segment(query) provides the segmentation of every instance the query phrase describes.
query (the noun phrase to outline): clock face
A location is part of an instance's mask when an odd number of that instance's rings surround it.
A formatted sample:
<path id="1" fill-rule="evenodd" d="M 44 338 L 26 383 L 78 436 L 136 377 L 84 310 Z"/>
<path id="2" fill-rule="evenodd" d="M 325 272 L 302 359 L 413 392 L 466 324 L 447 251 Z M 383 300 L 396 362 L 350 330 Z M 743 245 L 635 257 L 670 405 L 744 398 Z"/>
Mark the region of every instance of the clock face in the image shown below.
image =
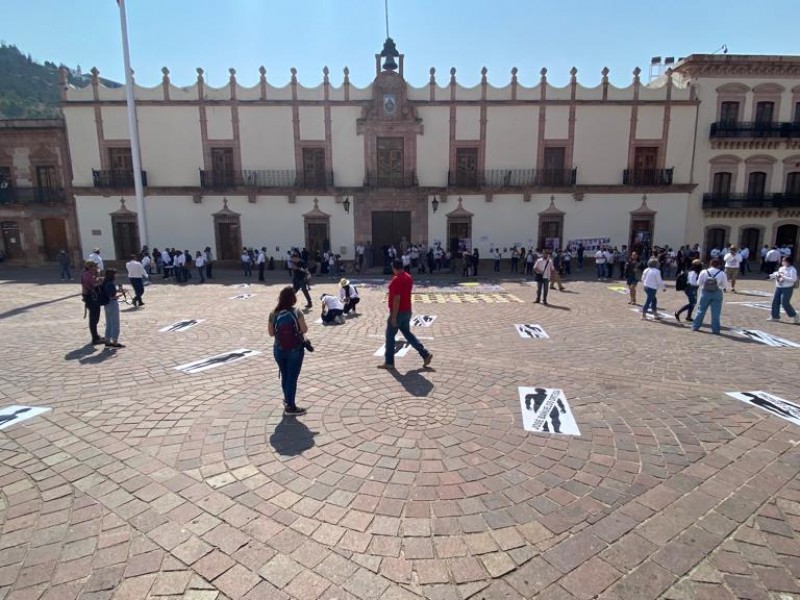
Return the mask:
<path id="1" fill-rule="evenodd" d="M 384 111 L 386 115 L 391 116 L 395 114 L 397 106 L 396 95 L 394 94 L 385 94 L 383 97 L 383 105 Z"/>

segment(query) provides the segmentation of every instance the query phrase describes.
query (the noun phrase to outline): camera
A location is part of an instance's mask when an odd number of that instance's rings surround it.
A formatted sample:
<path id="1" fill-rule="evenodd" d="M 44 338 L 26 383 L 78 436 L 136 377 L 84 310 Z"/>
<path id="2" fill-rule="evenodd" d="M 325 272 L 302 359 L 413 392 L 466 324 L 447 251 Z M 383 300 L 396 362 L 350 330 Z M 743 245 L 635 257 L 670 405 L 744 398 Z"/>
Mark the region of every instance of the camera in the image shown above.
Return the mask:
<path id="1" fill-rule="evenodd" d="M 309 352 L 314 352 L 315 350 L 310 341 L 306 339 L 303 343 L 303 347 Z"/>

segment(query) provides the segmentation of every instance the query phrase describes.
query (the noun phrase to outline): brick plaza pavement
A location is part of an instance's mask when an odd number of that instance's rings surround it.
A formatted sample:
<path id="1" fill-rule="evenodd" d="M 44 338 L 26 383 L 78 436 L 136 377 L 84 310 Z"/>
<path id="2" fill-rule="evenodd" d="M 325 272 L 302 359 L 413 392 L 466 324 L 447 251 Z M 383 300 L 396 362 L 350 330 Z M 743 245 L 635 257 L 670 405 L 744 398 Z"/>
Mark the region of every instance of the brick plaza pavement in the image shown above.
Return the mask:
<path id="1" fill-rule="evenodd" d="M 410 600 L 517 599 L 800 599 L 800 427 L 724 395 L 727 390 L 764 390 L 797 403 L 800 349 L 768 347 L 724 331 L 720 337 L 671 322 L 642 322 L 608 282 L 568 282 L 566 293 L 551 292 L 551 308 L 530 303 L 534 288 L 514 280 L 497 282 L 520 302 L 434 302 L 416 305 L 417 312 L 438 316 L 432 327 L 414 329 L 435 355 L 430 371 L 413 352 L 397 360 L 397 374 L 376 369 L 385 316 L 382 291 L 362 287 L 362 315 L 337 328 L 309 324 L 316 352 L 307 356 L 299 386 L 299 402 L 311 409 L 304 418 L 284 418 L 265 319 L 284 280 L 272 273 L 270 283 L 241 290 L 219 284 L 181 287 L 157 282 L 147 288 L 144 310 L 123 309 L 121 341 L 129 347 L 115 352 L 85 345 L 88 335 L 75 284 L 39 284 L 34 276 L 0 281 L 0 406 L 29 405 L 54 409 L 0 432 L 0 600 L 117 598 Z M 576 416 L 580 437 L 523 431 L 518 386 L 562 387 Z M 800 326 L 765 322 L 768 312 L 741 304 L 725 304 L 722 324 L 753 327 L 800 342 Z M 191 376 L 174 370 L 174 366 L 238 348 L 261 350 L 260 355 Z M 551 340 L 520 339 L 513 323 L 540 323 Z M 159 333 L 159 329 L 183 317 L 206 320 L 185 332 Z M 684 297 L 672 290 L 658 295 L 670 314 Z M 740 290 L 771 291 L 768 281 L 740 282 Z M 313 290 L 315 305 L 322 291 L 335 291 L 335 284 L 317 280 Z M 769 300 L 729 294 L 725 301 Z M 229 300 L 239 293 L 255 294 L 249 300 Z"/>

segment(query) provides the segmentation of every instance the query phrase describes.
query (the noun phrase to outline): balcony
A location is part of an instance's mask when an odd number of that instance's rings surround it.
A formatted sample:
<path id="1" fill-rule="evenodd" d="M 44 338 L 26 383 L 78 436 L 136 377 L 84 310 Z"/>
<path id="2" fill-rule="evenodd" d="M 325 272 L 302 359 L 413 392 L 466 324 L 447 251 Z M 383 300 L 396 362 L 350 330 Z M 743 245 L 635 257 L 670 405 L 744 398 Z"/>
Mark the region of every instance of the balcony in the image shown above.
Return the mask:
<path id="1" fill-rule="evenodd" d="M 134 170 L 94 170 L 93 168 L 92 173 L 94 187 L 113 188 L 134 188 Z M 142 183 L 144 187 L 147 187 L 147 176 L 145 171 L 141 171 Z"/>
<path id="2" fill-rule="evenodd" d="M 712 124 L 710 130 L 710 138 L 800 138 L 800 122 L 723 122 L 717 122 Z"/>
<path id="3" fill-rule="evenodd" d="M 668 186 L 673 184 L 673 174 L 674 168 L 668 169 L 625 169 L 623 173 L 623 185 L 638 186 Z"/>
<path id="4" fill-rule="evenodd" d="M 20 188 L 8 186 L 4 188 L 0 188 L 0 205 L 11 204 L 58 204 L 66 202 L 66 196 L 63 188 L 48 188 L 44 187 L 28 188 Z"/>
<path id="5" fill-rule="evenodd" d="M 259 170 L 225 171 L 200 170 L 200 184 L 203 189 L 223 190 L 241 187 L 250 188 L 276 188 L 325 189 L 333 186 L 333 172 L 306 174 L 299 174 L 293 170 Z"/>
<path id="6" fill-rule="evenodd" d="M 767 208 L 772 209 L 793 208 L 800 207 L 800 194 L 796 193 L 783 193 L 761 194 L 739 193 L 705 193 L 703 197 L 702 207 L 705 209 L 724 208 L 728 209 L 733 208 L 740 208 L 744 209 L 755 208 Z"/>
<path id="7" fill-rule="evenodd" d="M 419 186 L 415 171 L 413 170 L 407 173 L 379 174 L 374 172 L 368 171 L 364 180 L 364 187 L 371 188 L 409 188 Z"/>
<path id="8" fill-rule="evenodd" d="M 448 172 L 448 186 L 459 188 L 516 188 L 541 187 L 568 187 L 576 184 L 577 176 L 577 168 L 571 169 L 504 169 L 486 170 L 481 172 L 469 173 Z"/>

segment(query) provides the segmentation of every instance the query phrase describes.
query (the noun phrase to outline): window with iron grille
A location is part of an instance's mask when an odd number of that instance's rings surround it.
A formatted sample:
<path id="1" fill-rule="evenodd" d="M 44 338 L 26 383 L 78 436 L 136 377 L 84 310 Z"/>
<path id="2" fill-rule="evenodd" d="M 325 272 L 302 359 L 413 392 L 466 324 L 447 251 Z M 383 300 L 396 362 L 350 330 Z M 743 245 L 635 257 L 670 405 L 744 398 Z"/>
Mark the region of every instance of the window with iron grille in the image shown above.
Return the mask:
<path id="1" fill-rule="evenodd" d="M 326 187 L 325 168 L 325 152 L 324 148 L 304 148 L 302 152 L 303 164 L 303 175 L 305 187 L 312 188 L 322 188 Z"/>
<path id="2" fill-rule="evenodd" d="M 716 172 L 713 177 L 713 182 L 712 193 L 717 196 L 728 196 L 731 191 L 732 174 L 729 172 Z"/>
<path id="3" fill-rule="evenodd" d="M 721 103 L 720 108 L 720 122 L 727 124 L 735 124 L 738 119 L 739 109 L 740 103 L 736 101 L 726 101 Z"/>
<path id="4" fill-rule="evenodd" d="M 402 182 L 403 174 L 403 138 L 393 138 L 381 137 L 377 139 L 377 171 L 378 183 L 382 185 L 398 185 Z"/>
<path id="5" fill-rule="evenodd" d="M 755 121 L 758 124 L 767 124 L 772 123 L 775 103 L 770 101 L 757 102 L 756 108 Z"/>
<path id="6" fill-rule="evenodd" d="M 212 178 L 213 185 L 217 187 L 232 187 L 235 183 L 234 156 L 232 148 L 222 147 L 211 148 Z"/>
<path id="7" fill-rule="evenodd" d="M 754 198 L 763 197 L 765 192 L 766 182 L 766 172 L 753 172 L 749 174 L 748 183 L 748 197 Z"/>
<path id="8" fill-rule="evenodd" d="M 787 175 L 785 194 L 793 197 L 800 197 L 800 172 L 792 172 Z"/>
<path id="9" fill-rule="evenodd" d="M 478 148 L 458 148 L 456 151 L 456 185 L 466 187 L 476 187 L 478 182 Z"/>

